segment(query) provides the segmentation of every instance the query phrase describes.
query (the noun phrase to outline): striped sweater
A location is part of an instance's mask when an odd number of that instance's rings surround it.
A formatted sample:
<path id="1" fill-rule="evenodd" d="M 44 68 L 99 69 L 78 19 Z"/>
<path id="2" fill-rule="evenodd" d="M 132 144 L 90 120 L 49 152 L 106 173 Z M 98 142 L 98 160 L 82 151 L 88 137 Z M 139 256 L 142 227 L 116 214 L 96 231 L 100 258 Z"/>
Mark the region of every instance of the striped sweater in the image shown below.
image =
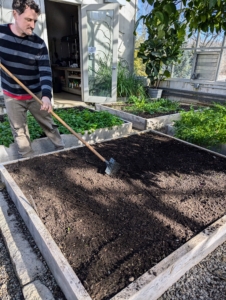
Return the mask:
<path id="1" fill-rule="evenodd" d="M 0 25 L 0 55 L 1 63 L 14 75 L 28 88 L 35 94 L 42 92 L 42 97 L 46 96 L 51 100 L 52 77 L 47 48 L 43 40 L 34 33 L 31 36 L 21 37 L 16 36 L 11 30 L 9 24 Z M 3 91 L 3 93 L 18 100 L 30 100 L 32 97 L 12 79 L 2 71 L 1 74 L 1 84 Z"/>

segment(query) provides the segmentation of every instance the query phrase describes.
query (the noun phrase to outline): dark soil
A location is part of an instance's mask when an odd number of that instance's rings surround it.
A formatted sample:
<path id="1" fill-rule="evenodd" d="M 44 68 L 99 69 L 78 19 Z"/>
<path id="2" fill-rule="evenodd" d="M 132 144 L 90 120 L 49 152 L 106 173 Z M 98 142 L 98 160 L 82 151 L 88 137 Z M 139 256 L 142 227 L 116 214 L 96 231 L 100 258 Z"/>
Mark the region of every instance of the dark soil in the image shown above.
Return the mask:
<path id="1" fill-rule="evenodd" d="M 225 214 L 226 206 L 226 159 L 184 144 L 170 138 L 151 133 L 144 133 L 95 145 L 95 149 L 107 159 L 113 158 L 122 165 L 116 177 L 112 178 L 105 174 L 105 165 L 86 147 L 57 153 L 19 162 L 6 166 L 12 176 L 24 192 L 28 200 L 32 197 L 36 203 L 38 214 L 92 298 L 96 300 L 105 300 L 110 298 L 201 231 L 207 226 Z"/>

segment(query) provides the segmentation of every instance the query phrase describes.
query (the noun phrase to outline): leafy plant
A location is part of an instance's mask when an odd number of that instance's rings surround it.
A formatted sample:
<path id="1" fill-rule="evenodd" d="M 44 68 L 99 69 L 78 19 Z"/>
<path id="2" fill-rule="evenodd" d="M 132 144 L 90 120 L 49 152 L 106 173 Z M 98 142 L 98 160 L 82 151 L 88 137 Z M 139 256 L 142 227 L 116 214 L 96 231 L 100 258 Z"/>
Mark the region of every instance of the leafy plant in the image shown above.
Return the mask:
<path id="1" fill-rule="evenodd" d="M 138 57 L 142 58 L 143 62 L 146 66 L 146 73 L 150 79 L 151 83 L 154 87 L 158 88 L 160 81 L 166 78 L 171 76 L 170 69 L 171 65 L 179 61 L 182 54 L 181 47 L 184 41 L 186 25 L 180 21 L 180 12 L 176 8 L 176 6 L 168 1 L 166 5 L 164 6 L 162 11 L 156 11 L 155 6 L 151 13 L 145 16 L 141 16 L 141 18 L 137 21 L 137 25 L 142 18 L 147 28 L 148 38 L 144 42 L 140 44 L 138 55 Z M 156 1 L 150 1 L 152 4 Z M 164 16 L 166 19 L 165 21 Z"/>
<path id="2" fill-rule="evenodd" d="M 95 96 L 100 96 L 111 97 L 112 85 L 112 70 L 111 66 L 112 64 L 111 60 L 109 55 L 109 57 L 105 57 L 104 59 L 100 57 L 99 59 L 95 61 L 95 67 L 89 67 L 89 84 L 90 90 L 89 88 L 90 95 Z"/>
<path id="3" fill-rule="evenodd" d="M 203 1 L 193 0 L 148 0 L 147 2 L 150 6 L 149 12 L 138 19 L 137 24 L 142 20 L 147 29 L 148 34 L 148 38 L 140 47 L 138 57 L 142 58 L 145 65 L 146 63 L 146 72 L 154 85 L 158 87 L 160 80 L 170 76 L 170 64 L 178 63 L 181 56 L 180 49 L 185 39 L 186 33 L 189 39 L 195 31 L 207 33 L 218 33 L 226 31 L 226 24 L 225 20 L 226 16 L 226 5 L 225 1 L 217 0 L 207 0 Z M 146 0 L 141 0 L 144 4 Z"/>
<path id="4" fill-rule="evenodd" d="M 10 126 L 10 124 L 7 116 L 4 116 L 4 120 L 1 122 L 0 123 L 0 145 L 5 145 L 7 147 L 14 141 Z"/>
<path id="5" fill-rule="evenodd" d="M 134 73 L 131 73 L 125 60 L 120 60 L 118 63 L 117 82 L 117 96 L 120 97 L 129 97 L 133 95 L 139 97 L 144 97 L 146 93 L 142 83 L 137 77 Z"/>
<path id="6" fill-rule="evenodd" d="M 87 131 L 90 133 L 100 128 L 109 128 L 123 124 L 123 121 L 116 116 L 110 114 L 110 113 L 103 111 L 98 112 L 98 111 L 93 112 L 87 109 L 82 110 L 70 108 L 68 109 L 58 109 L 57 112 L 58 116 L 61 118 L 71 127 L 77 132 L 83 134 Z M 7 116 L 5 116 L 3 122 L 0 122 L 0 145 L 3 145 L 7 147 L 14 142 L 10 127 L 10 124 Z M 30 113 L 28 113 L 28 124 L 30 135 L 31 141 L 38 138 L 46 136 L 45 135 L 41 127 Z M 67 134 L 71 133 L 57 120 L 54 122 L 59 126 L 59 130 L 61 134 Z"/>
<path id="7" fill-rule="evenodd" d="M 209 30 L 212 34 L 215 30 L 218 33 L 222 31 L 226 31 L 226 24 L 225 20 L 226 16 L 226 5 L 225 1 L 219 0 L 207 0 L 203 1 L 193 0 L 152 0 L 148 0 L 148 4 L 152 7 L 151 12 L 141 17 L 150 28 L 153 24 L 151 19 L 157 19 L 159 28 L 163 25 L 169 27 L 174 21 L 177 17 L 178 13 L 182 13 L 183 20 L 183 24 L 187 29 L 189 36 L 190 37 L 194 31 L 198 31 L 209 32 Z M 179 32 L 181 28 L 179 27 L 175 29 Z M 142 0 L 143 4 L 146 0 Z"/>
<path id="8" fill-rule="evenodd" d="M 90 75 L 89 76 L 90 95 L 96 96 L 100 96 L 111 97 L 112 81 L 112 64 L 110 56 L 103 59 L 99 58 L 96 62 L 96 68 L 89 68 Z M 146 94 L 143 86 L 141 82 L 134 73 L 130 72 L 128 65 L 126 61 L 121 59 L 118 63 L 117 70 L 117 97 L 128 97 L 131 95 L 141 96 Z"/>
<path id="9" fill-rule="evenodd" d="M 194 109 L 188 112 L 181 112 L 181 120 L 175 121 L 174 125 L 176 130 L 175 136 L 186 141 L 202 146 L 208 147 L 212 146 L 216 146 L 223 143 L 226 143 L 226 105 L 214 104 L 214 106 L 210 108 L 206 108 L 202 110 L 195 111 Z"/>
<path id="10" fill-rule="evenodd" d="M 145 113 L 153 114 L 156 113 L 169 113 L 176 112 L 180 110 L 179 103 L 177 102 L 166 99 L 161 98 L 153 101 L 148 101 L 147 99 L 143 98 L 138 98 L 135 96 L 131 96 L 128 101 L 129 104 L 130 102 L 130 106 L 124 106 L 123 110 L 134 113 L 134 114 Z"/>
<path id="11" fill-rule="evenodd" d="M 83 134 L 87 131 L 90 133 L 100 128 L 110 128 L 114 126 L 120 125 L 124 122 L 116 116 L 112 115 L 108 112 L 104 111 L 97 111 L 93 112 L 87 109 L 83 109 L 82 111 L 76 109 L 71 108 L 66 110 L 62 109 L 57 110 L 57 114 L 71 127 L 77 132 Z M 58 124 L 60 133 L 64 133 L 66 134 L 70 133 L 60 122 L 56 120 L 56 124 Z"/>

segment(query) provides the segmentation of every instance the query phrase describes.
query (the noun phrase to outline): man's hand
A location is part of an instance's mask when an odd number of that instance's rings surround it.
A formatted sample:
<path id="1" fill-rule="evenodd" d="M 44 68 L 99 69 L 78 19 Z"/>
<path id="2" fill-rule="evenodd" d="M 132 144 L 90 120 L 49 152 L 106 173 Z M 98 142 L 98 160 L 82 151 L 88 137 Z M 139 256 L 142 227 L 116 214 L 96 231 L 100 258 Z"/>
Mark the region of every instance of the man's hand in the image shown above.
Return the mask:
<path id="1" fill-rule="evenodd" d="M 41 107 L 41 110 L 45 110 L 48 111 L 49 114 L 52 110 L 52 105 L 50 99 L 48 97 L 44 96 L 43 98 L 42 96 L 42 101 L 43 103 Z"/>

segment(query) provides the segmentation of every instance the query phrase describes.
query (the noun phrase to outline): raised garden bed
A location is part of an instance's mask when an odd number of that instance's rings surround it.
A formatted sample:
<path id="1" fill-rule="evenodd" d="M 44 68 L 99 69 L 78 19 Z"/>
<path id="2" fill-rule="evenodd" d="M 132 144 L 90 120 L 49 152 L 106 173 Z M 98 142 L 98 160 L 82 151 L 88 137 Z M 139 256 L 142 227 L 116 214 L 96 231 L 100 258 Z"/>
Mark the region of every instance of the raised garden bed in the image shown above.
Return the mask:
<path id="1" fill-rule="evenodd" d="M 84 130 L 80 129 L 86 126 L 89 128 L 87 124 L 90 120 L 88 115 L 87 117 L 87 122 L 83 117 L 77 122 L 78 132 L 82 138 L 91 144 L 114 138 L 116 138 L 128 135 L 132 129 L 132 123 L 125 120 L 120 120 L 122 124 L 109 127 L 104 127 L 106 123 L 104 121 L 101 129 L 101 116 L 96 124 L 90 125 L 93 126 L 97 126 L 97 129 L 92 128 L 92 130 Z M 35 138 L 35 133 L 33 136 L 32 146 L 35 155 L 55 151 L 55 147 L 47 137 L 44 137 L 45 135 L 42 131 L 39 125 L 33 125 L 34 122 L 36 122 L 33 117 L 31 124 L 31 132 L 33 127 L 38 130 L 38 134 L 43 138 Z M 18 150 L 14 142 L 7 147 L 3 145 L 0 145 L 0 163 L 1 163 L 18 159 Z M 62 133 L 61 135 L 65 145 L 65 148 L 76 147 L 83 144 L 72 134 Z M 71 107 L 70 110 L 71 111 L 75 109 L 80 111 L 84 110 L 84 107 L 77 107 L 73 109 Z M 60 124 L 60 132 L 66 132 L 66 129 Z M 11 135 L 11 131 L 9 127 L 5 135 Z M 76 131 L 75 127 L 69 123 L 70 126 Z M 97 112 L 93 110 L 88 110 L 95 114 Z M 65 110 L 66 113 L 69 109 L 65 108 L 60 111 Z M 1 116 L 0 121 L 3 121 L 4 116 Z M 103 119 L 107 117 L 103 115 Z M 32 137 L 32 131 L 31 133 L 31 139 Z M 86 112 L 88 109 L 86 107 Z"/>
<path id="2" fill-rule="evenodd" d="M 172 123 L 173 121 L 178 120 L 181 118 L 180 113 L 156 113 L 152 114 L 144 113 L 139 113 L 135 114 L 124 110 L 128 105 L 129 104 L 120 103 L 114 102 L 116 103 L 106 104 L 95 104 L 95 106 L 96 110 L 101 111 L 108 111 L 108 112 L 132 123 L 133 128 L 140 130 L 154 129 L 152 130 L 154 130 L 162 128 L 168 124 Z M 191 109 L 190 108 L 190 104 L 181 104 L 179 109 L 187 110 Z"/>
<path id="3" fill-rule="evenodd" d="M 225 215 L 226 201 L 225 189 L 226 173 L 226 159 L 155 132 L 148 132 L 95 145 L 95 149 L 108 159 L 112 157 L 123 166 L 115 179 L 104 175 L 105 165 L 86 148 L 81 148 L 19 161 L 1 168 L 2 180 L 6 182 L 8 191 L 29 228 L 63 291 L 68 299 L 116 300 L 137 299 L 145 300 L 156 299 L 191 267 L 197 263 L 226 239 L 226 219 Z M 31 206 L 35 208 L 40 218 L 38 218 Z M 70 266 L 61 254 L 60 249 L 68 261 Z M 53 243 L 52 237 L 58 246 Z"/>
<path id="4" fill-rule="evenodd" d="M 226 156 L 226 144 L 219 144 L 215 146 L 205 146 L 207 147 L 203 146 L 203 147 L 207 149 L 221 154 Z M 176 128 L 171 124 L 167 124 L 164 129 L 160 130 L 164 133 L 171 136 L 175 136 Z"/>
<path id="5" fill-rule="evenodd" d="M 210 107 L 201 111 L 197 111 L 191 110 L 187 112 L 181 112 L 181 119 L 166 125 L 164 130 L 161 130 L 169 135 L 174 136 L 182 140 L 198 145 L 225 155 L 226 155 L 226 105 L 215 104 Z"/>

